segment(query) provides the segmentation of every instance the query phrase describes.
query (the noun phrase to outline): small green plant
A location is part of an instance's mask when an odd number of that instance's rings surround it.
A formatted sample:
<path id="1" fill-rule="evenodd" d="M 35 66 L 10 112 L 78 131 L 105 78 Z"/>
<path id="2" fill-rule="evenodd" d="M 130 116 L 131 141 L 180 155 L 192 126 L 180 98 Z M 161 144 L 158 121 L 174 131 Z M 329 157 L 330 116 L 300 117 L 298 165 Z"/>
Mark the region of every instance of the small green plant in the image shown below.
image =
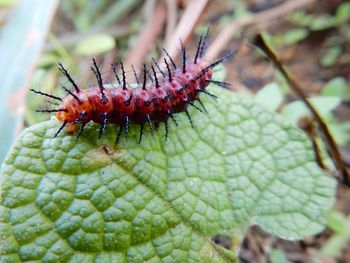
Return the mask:
<path id="1" fill-rule="evenodd" d="M 335 233 L 323 246 L 321 250 L 322 256 L 336 258 L 340 255 L 342 250 L 346 247 L 350 240 L 350 216 L 346 216 L 338 211 L 332 210 L 327 217 L 327 226 Z"/>
<path id="2" fill-rule="evenodd" d="M 350 16 L 350 2 L 344 2 L 337 7 L 335 14 L 325 13 L 317 15 L 308 13 L 303 10 L 292 13 L 289 17 L 289 21 L 300 28 L 294 28 L 287 32 L 286 33 L 274 36 L 274 40 L 275 44 L 290 44 L 298 42 L 306 38 L 310 32 L 314 32 L 326 30 L 333 28 L 338 31 L 337 37 L 330 37 L 325 44 L 326 50 L 320 60 L 320 64 L 324 67 L 330 67 L 335 65 L 340 59 L 345 47 L 344 42 L 348 42 L 350 39 L 350 33 L 349 25 L 347 22 Z"/>

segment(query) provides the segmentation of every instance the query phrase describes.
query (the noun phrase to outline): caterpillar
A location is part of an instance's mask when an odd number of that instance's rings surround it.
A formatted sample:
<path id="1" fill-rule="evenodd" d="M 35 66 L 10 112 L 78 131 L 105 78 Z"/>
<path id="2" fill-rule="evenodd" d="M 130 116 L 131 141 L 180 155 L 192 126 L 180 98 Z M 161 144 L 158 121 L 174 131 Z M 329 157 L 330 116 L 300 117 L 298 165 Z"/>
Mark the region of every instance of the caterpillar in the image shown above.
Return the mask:
<path id="1" fill-rule="evenodd" d="M 154 124 L 165 123 L 165 140 L 168 136 L 168 123 L 169 117 L 177 127 L 178 125 L 174 114 L 184 112 L 193 128 L 193 123 L 188 111 L 188 106 L 192 106 L 200 112 L 207 111 L 199 96 L 201 92 L 215 99 L 218 97 L 205 90 L 207 86 L 212 83 L 222 87 L 228 87 L 229 83 L 213 80 L 212 75 L 214 67 L 229 60 L 234 56 L 235 52 L 231 52 L 211 63 L 204 60 L 203 57 L 208 33 L 204 36 L 200 36 L 198 46 L 193 60 L 189 61 L 185 46 L 180 40 L 182 63 L 179 67 L 164 48 L 164 69 L 154 59 L 150 66 L 151 74 L 147 66 L 143 63 L 143 80 L 141 84 L 132 66 L 137 82 L 135 87 L 131 88 L 126 82 L 126 74 L 123 63 L 119 62 L 121 70 L 121 76 L 117 75 L 116 64 L 111 64 L 118 83 L 109 88 L 103 82 L 102 75 L 95 59 L 91 59 L 94 64 L 90 67 L 96 78 L 98 85 L 87 89 L 81 89 L 63 65 L 59 63 L 59 69 L 75 89 L 71 90 L 63 86 L 67 96 L 63 98 L 32 89 L 30 91 L 52 99 L 51 104 L 58 105 L 57 109 L 41 109 L 36 112 L 54 113 L 62 125 L 55 134 L 54 139 L 66 127 L 68 132 L 75 132 L 77 123 L 81 125 L 75 140 L 80 137 L 87 123 L 91 121 L 100 124 L 98 137 L 101 138 L 104 133 L 107 123 L 119 125 L 119 130 L 116 135 L 115 143 L 118 144 L 123 128 L 125 128 L 125 135 L 128 136 L 129 126 L 132 123 L 140 125 L 139 143 L 141 143 L 145 124 L 148 124 L 152 135 L 154 131 Z M 195 100 L 199 103 L 200 107 L 196 105 Z"/>

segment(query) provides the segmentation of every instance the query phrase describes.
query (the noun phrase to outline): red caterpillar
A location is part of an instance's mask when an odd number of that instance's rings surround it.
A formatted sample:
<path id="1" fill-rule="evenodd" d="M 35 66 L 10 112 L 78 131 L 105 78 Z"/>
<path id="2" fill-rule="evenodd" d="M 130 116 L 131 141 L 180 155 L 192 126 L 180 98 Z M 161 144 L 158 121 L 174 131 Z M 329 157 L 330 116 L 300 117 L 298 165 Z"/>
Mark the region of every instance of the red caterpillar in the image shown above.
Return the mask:
<path id="1" fill-rule="evenodd" d="M 128 134 L 129 124 L 134 123 L 140 125 L 140 133 L 139 142 L 141 142 L 143 132 L 144 124 L 148 123 L 151 132 L 153 135 L 153 123 L 165 122 L 166 138 L 168 133 L 168 119 L 171 118 L 177 126 L 173 113 L 185 112 L 192 127 L 192 120 L 187 110 L 188 104 L 194 107 L 201 112 L 203 110 L 193 103 L 197 100 L 205 111 L 206 110 L 199 97 L 200 92 L 215 98 L 217 97 L 206 90 L 206 86 L 211 83 L 226 87 L 228 83 L 212 80 L 212 69 L 219 64 L 225 62 L 233 57 L 234 53 L 230 53 L 212 63 L 209 63 L 201 59 L 204 51 L 206 36 L 204 38 L 200 37 L 199 43 L 195 57 L 193 61 L 188 61 L 186 55 L 186 50 L 181 42 L 182 52 L 182 66 L 178 67 L 173 60 L 165 50 L 164 51 L 168 59 L 164 59 L 167 72 L 163 72 L 157 63 L 153 60 L 155 65 L 162 77 L 159 78 L 153 65 L 150 66 L 154 77 L 149 76 L 152 82 L 148 84 L 146 78 L 148 72 L 145 63 L 143 69 L 143 81 L 141 85 L 138 81 L 136 88 L 128 88 L 126 80 L 124 67 L 122 61 L 120 63 L 122 74 L 122 82 L 116 73 L 115 66 L 112 67 L 119 84 L 107 89 L 103 83 L 101 73 L 94 59 L 91 69 L 95 75 L 97 80 L 98 86 L 85 90 L 80 89 L 64 67 L 59 63 L 59 69 L 67 78 L 74 88 L 74 92 L 64 87 L 63 88 L 69 94 L 64 98 L 62 98 L 31 89 L 35 93 L 60 101 L 57 109 L 49 110 L 38 110 L 38 112 L 55 112 L 57 119 L 63 123 L 54 136 L 54 138 L 59 134 L 66 125 L 71 132 L 75 130 L 76 124 L 81 124 L 76 140 L 81 135 L 86 124 L 91 121 L 95 122 L 100 124 L 99 139 L 103 134 L 107 123 L 116 124 L 121 125 L 115 140 L 116 144 L 119 140 L 123 127 L 125 127 L 125 133 Z M 174 68 L 171 71 L 169 63 Z"/>

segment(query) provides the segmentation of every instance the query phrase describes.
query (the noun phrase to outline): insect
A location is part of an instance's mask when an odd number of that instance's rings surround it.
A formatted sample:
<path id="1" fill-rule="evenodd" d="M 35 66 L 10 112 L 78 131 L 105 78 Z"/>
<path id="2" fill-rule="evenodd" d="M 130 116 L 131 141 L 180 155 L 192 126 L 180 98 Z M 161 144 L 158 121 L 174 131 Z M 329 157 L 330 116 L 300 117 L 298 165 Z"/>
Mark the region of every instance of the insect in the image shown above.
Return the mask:
<path id="1" fill-rule="evenodd" d="M 214 67 L 232 58 L 236 52 L 231 52 L 211 63 L 204 60 L 203 55 L 206 44 L 207 34 L 200 37 L 197 49 L 193 60 L 188 59 L 185 46 L 181 42 L 181 50 L 182 64 L 178 66 L 164 48 L 164 69 L 154 60 L 150 67 L 152 74 L 149 74 L 149 70 L 144 63 L 143 68 L 143 83 L 138 82 L 138 77 L 134 71 L 137 82 L 136 87 L 130 88 L 126 81 L 126 74 L 123 63 L 119 62 L 122 76 L 118 76 L 115 65 L 111 64 L 118 83 L 107 89 L 103 81 L 101 73 L 94 58 L 91 68 L 97 80 L 97 86 L 87 89 L 81 89 L 60 62 L 59 69 L 73 86 L 73 91 L 63 86 L 67 94 L 65 98 L 54 96 L 30 88 L 32 92 L 45 96 L 60 103 L 51 103 L 59 106 L 55 109 L 41 109 L 36 112 L 54 113 L 62 125 L 55 134 L 54 139 L 66 126 L 68 131 L 74 132 L 78 123 L 80 126 L 76 139 L 80 137 L 87 123 L 91 121 L 100 124 L 99 137 L 103 136 L 107 123 L 119 125 L 119 130 L 116 135 L 115 144 L 119 141 L 123 128 L 127 137 L 129 129 L 129 123 L 140 124 L 139 144 L 141 142 L 145 124 L 149 125 L 150 131 L 153 135 L 155 123 L 165 122 L 165 140 L 168 136 L 168 122 L 169 118 L 178 126 L 174 114 L 184 112 L 193 128 L 192 120 L 187 109 L 191 106 L 202 112 L 207 110 L 198 96 L 202 93 L 216 99 L 217 97 L 206 90 L 207 85 L 211 83 L 227 88 L 229 83 L 212 80 L 212 72 Z M 195 100 L 199 103 L 200 107 L 196 105 Z"/>

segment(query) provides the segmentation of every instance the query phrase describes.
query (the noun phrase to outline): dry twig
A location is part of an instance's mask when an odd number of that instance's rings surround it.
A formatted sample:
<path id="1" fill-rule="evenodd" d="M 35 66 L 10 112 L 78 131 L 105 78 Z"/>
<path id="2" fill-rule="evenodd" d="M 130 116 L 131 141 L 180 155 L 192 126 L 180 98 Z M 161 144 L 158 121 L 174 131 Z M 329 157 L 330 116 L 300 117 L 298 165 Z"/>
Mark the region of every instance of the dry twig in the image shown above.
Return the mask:
<path id="1" fill-rule="evenodd" d="M 171 39 L 165 48 L 172 57 L 176 57 L 178 52 L 179 42 L 180 38 L 184 44 L 188 38 L 192 33 L 193 29 L 198 21 L 201 15 L 209 2 L 209 0 L 198 0 L 196 1 L 191 1 L 184 12 L 180 21 L 177 26 L 175 31 Z"/>
<path id="2" fill-rule="evenodd" d="M 333 162 L 337 168 L 341 172 L 343 176 L 343 180 L 344 184 L 350 187 L 350 175 L 348 171 L 342 155 L 341 154 L 338 147 L 328 129 L 327 125 L 303 92 L 303 90 L 299 84 L 292 78 L 278 58 L 276 54 L 269 48 L 261 34 L 258 34 L 256 39 L 255 44 L 262 49 L 275 66 L 281 73 L 287 81 L 292 90 L 299 96 L 308 108 L 312 114 L 322 133 L 325 139 L 327 149 L 331 157 Z"/>
<path id="3" fill-rule="evenodd" d="M 167 13 L 166 6 L 164 2 L 159 2 L 154 11 L 153 15 L 145 25 L 140 31 L 140 34 L 137 40 L 132 47 L 127 53 L 124 60 L 126 66 L 128 67 L 132 65 L 136 65 L 136 68 L 139 69 L 139 65 L 143 62 L 147 54 L 152 47 L 152 45 L 155 41 L 156 37 L 161 33 L 166 20 Z"/>
<path id="4" fill-rule="evenodd" d="M 165 0 L 165 2 L 167 6 L 167 20 L 165 34 L 165 41 L 164 39 L 165 46 L 167 46 L 171 40 L 171 38 L 174 33 L 176 27 L 177 19 L 177 1 L 175 0 Z"/>

